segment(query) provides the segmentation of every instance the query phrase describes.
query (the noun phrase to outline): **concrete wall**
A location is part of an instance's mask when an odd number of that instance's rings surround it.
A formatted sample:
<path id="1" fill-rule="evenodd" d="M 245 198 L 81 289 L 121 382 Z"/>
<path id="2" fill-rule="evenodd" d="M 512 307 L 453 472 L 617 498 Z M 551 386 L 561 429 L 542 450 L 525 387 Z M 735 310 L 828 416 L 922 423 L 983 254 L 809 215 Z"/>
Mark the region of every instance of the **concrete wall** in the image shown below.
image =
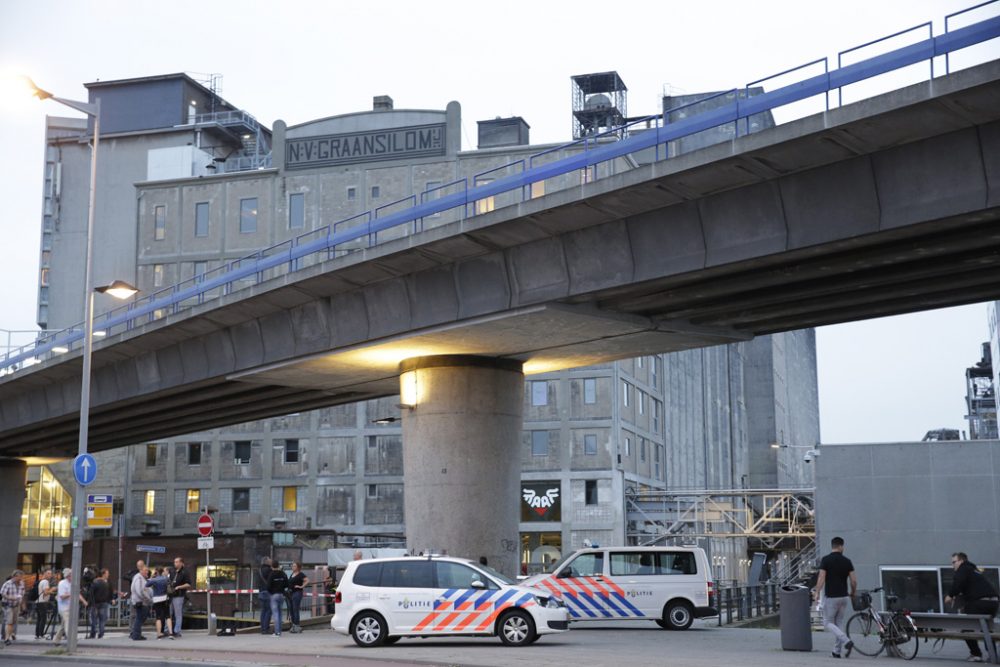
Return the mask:
<path id="1" fill-rule="evenodd" d="M 816 500 L 818 543 L 822 553 L 827 553 L 831 537 L 840 536 L 846 540 L 845 552 L 857 569 L 860 587 L 877 587 L 879 565 L 948 565 L 951 552 L 965 551 L 973 562 L 990 565 L 1000 556 L 1000 441 L 942 441 L 910 443 L 823 445 L 816 460 Z"/>

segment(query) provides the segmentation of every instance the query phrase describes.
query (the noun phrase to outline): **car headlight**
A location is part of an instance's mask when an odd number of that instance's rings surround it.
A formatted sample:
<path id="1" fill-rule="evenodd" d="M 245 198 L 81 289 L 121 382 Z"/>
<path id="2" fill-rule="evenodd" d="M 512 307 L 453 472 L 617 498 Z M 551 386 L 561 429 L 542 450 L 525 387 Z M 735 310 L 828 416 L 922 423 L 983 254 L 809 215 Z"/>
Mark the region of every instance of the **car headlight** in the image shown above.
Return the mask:
<path id="1" fill-rule="evenodd" d="M 554 596 L 536 596 L 536 601 L 540 606 L 548 608 L 560 608 L 565 606 L 563 600 L 558 596 L 552 595 Z"/>

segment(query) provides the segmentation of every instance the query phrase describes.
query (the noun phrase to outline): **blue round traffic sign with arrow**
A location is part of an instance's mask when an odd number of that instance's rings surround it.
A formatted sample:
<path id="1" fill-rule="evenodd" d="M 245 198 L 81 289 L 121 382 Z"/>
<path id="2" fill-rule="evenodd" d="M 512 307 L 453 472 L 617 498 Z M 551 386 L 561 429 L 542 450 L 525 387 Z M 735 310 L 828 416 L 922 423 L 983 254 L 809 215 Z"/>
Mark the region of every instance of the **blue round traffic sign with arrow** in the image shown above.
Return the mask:
<path id="1" fill-rule="evenodd" d="M 82 486 L 87 486 L 95 480 L 97 475 L 97 464 L 95 458 L 89 454 L 80 454 L 74 460 L 73 469 L 75 478 L 77 483 Z"/>

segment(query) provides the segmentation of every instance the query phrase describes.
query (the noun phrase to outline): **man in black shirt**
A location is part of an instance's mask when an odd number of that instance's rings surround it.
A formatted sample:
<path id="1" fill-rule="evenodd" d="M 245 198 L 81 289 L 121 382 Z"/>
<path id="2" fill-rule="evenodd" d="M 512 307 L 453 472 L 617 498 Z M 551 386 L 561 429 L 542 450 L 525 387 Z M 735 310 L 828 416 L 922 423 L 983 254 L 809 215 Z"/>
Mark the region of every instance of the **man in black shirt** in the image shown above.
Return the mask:
<path id="1" fill-rule="evenodd" d="M 174 560 L 174 571 L 171 580 L 171 584 L 174 591 L 170 600 L 171 606 L 171 613 L 173 620 L 172 632 L 175 637 L 181 637 L 182 632 L 183 612 L 187 592 L 192 589 L 192 582 L 189 574 L 185 566 L 184 559 L 177 556 Z"/>
<path id="2" fill-rule="evenodd" d="M 821 559 L 819 575 L 813 593 L 817 600 L 823 592 L 823 608 L 824 628 L 835 636 L 835 643 L 832 656 L 839 659 L 843 648 L 845 657 L 849 657 L 853 647 L 853 643 L 842 629 L 843 624 L 846 619 L 851 597 L 856 594 L 857 582 L 852 562 L 843 555 L 844 547 L 844 539 L 835 536 L 831 541 L 832 552 Z M 850 583 L 850 593 L 848 593 L 848 579 Z"/>
<path id="3" fill-rule="evenodd" d="M 949 593 L 944 600 L 946 604 L 950 604 L 957 596 L 962 596 L 964 600 L 964 613 L 971 614 L 987 614 L 991 616 L 996 614 L 1000 605 L 1000 599 L 997 592 L 989 582 L 978 570 L 974 563 L 969 562 L 966 554 L 962 552 L 952 553 L 951 561 L 954 571 L 953 582 Z M 970 653 L 969 662 L 982 662 L 982 653 L 976 641 L 972 640 L 966 640 Z"/>

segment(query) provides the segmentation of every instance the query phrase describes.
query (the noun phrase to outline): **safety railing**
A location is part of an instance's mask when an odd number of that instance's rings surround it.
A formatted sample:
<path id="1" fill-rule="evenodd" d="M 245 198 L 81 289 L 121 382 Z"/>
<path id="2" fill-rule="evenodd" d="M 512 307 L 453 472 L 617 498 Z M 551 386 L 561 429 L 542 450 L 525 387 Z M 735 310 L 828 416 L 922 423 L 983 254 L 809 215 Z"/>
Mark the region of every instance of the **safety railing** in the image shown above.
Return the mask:
<path id="1" fill-rule="evenodd" d="M 773 583 L 767 583 L 751 586 L 742 586 L 736 585 L 721 587 L 717 590 L 718 625 L 721 626 L 771 615 L 777 612 L 779 607 L 778 585 Z"/>
<path id="2" fill-rule="evenodd" d="M 596 136 L 588 136 L 510 163 L 432 189 L 397 202 L 410 201 L 412 205 L 382 214 L 386 207 L 356 215 L 228 263 L 212 271 L 138 299 L 97 318 L 94 329 L 109 336 L 256 285 L 278 275 L 300 271 L 313 264 L 422 230 L 424 220 L 449 211 L 458 211 L 460 220 L 492 210 L 492 206 L 475 206 L 506 193 L 520 193 L 521 202 L 532 197 L 532 185 L 579 171 L 583 185 L 601 177 L 597 166 L 627 159 L 632 155 L 652 149 L 656 160 L 666 159 L 669 143 L 719 126 L 733 125 L 735 138 L 751 132 L 750 117 L 823 95 L 829 109 L 831 92 L 839 93 L 846 86 L 926 61 L 932 62 L 935 57 L 946 56 L 946 73 L 950 72 L 949 54 L 1000 37 L 1000 15 L 952 30 L 949 22 L 956 17 L 1000 2 L 992 0 L 946 16 L 944 33 L 850 64 L 843 64 L 844 55 L 914 30 L 910 29 L 838 53 L 837 68 L 831 71 L 826 57 L 718 94 L 732 96 L 732 101 L 670 123 L 670 118 L 686 107 L 704 103 L 704 99 L 664 111 L 664 115 L 643 118 Z M 8 374 L 58 354 L 78 349 L 84 336 L 82 323 L 58 335 L 46 337 L 0 356 L 0 375 Z M 739 94 L 754 85 L 822 63 L 824 71 L 757 95 Z M 644 131 L 627 134 L 627 128 L 642 124 L 651 126 Z M 549 161 L 543 158 L 561 152 L 576 151 L 568 156 Z M 480 184 L 483 179 L 500 170 L 512 172 Z M 616 170 L 606 169 L 605 177 Z"/>

